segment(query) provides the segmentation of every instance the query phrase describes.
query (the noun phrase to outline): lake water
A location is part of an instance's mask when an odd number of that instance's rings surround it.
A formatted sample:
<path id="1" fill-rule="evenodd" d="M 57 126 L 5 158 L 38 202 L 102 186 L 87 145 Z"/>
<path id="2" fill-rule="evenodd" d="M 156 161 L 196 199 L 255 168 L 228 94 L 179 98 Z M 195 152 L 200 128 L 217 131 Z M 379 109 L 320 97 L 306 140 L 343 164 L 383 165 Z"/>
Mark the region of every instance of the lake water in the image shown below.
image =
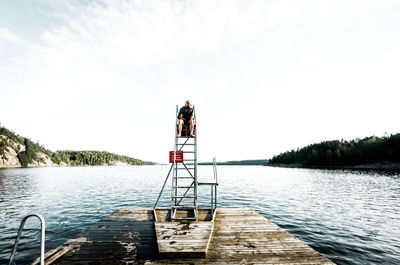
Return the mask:
<path id="1" fill-rule="evenodd" d="M 366 171 L 301 169 L 276 168 L 257 166 L 218 166 L 219 186 L 218 198 L 219 207 L 250 207 L 262 214 L 338 264 L 400 264 L 400 173 Z M 7 264 L 21 219 L 29 213 L 40 213 L 46 218 L 46 250 L 52 249 L 85 230 L 88 226 L 121 207 L 153 207 L 155 201 L 168 171 L 169 166 L 133 166 L 129 167 L 80 167 L 58 168 L 0 169 L 0 264 Z M 16 259 L 17 264 L 24 264 L 39 256 L 39 221 L 33 218 L 27 221 Z M 213 169 L 209 166 L 199 166 L 199 176 L 211 176 Z M 170 185 L 159 206 L 169 206 Z M 209 189 L 201 188 L 198 193 L 209 196 Z M 199 201 L 204 205 L 208 202 L 205 197 Z"/>

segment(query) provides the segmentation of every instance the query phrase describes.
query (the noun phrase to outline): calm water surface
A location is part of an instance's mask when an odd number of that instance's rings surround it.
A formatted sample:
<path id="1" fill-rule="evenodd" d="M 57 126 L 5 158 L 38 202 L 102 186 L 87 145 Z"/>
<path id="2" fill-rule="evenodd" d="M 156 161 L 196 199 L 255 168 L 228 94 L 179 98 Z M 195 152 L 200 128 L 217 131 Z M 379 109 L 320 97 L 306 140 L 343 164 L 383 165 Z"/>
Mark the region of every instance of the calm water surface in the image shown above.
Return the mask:
<path id="1" fill-rule="evenodd" d="M 256 166 L 219 166 L 219 207 L 250 207 L 262 214 L 338 264 L 400 264 L 400 173 L 391 173 L 367 171 L 321 170 L 274 168 Z M 133 166 L 131 167 L 81 167 L 59 168 L 7 169 L 0 170 L 0 264 L 7 264 L 21 219 L 29 213 L 40 213 L 46 218 L 46 250 L 52 249 L 85 230 L 88 226 L 121 207 L 152 207 L 170 166 Z M 27 222 L 17 255 L 17 264 L 24 264 L 39 256 L 39 222 L 32 218 Z M 208 166 L 199 166 L 199 176 L 211 175 L 212 169 Z M 168 197 L 169 186 L 161 204 L 168 207 L 170 201 Z M 201 188 L 198 193 L 209 196 L 209 190 Z M 199 201 L 204 205 L 208 202 L 205 197 Z"/>

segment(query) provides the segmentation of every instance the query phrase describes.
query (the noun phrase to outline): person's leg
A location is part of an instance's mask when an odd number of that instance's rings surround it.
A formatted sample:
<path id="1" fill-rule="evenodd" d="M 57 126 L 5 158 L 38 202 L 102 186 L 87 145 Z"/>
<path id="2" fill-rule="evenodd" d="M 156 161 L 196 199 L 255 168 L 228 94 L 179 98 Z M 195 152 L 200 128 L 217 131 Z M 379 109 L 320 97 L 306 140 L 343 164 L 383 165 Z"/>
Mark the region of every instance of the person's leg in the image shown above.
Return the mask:
<path id="1" fill-rule="evenodd" d="M 194 124 L 192 118 L 190 121 L 189 119 L 190 132 L 190 136 L 195 137 L 194 133 L 193 135 L 194 128 Z"/>
<path id="2" fill-rule="evenodd" d="M 184 121 L 180 119 L 179 118 L 178 131 L 178 137 L 181 137 L 182 128 Z"/>

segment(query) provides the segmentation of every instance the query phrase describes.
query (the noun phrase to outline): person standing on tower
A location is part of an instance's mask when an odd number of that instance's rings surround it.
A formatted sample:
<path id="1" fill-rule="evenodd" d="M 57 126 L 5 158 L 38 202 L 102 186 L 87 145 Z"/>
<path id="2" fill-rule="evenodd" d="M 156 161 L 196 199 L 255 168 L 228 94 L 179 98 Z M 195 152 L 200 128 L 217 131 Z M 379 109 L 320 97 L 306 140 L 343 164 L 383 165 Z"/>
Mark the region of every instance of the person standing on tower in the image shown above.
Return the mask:
<path id="1" fill-rule="evenodd" d="M 193 108 L 191 103 L 189 99 L 185 102 L 185 106 L 182 107 L 179 112 L 178 117 L 179 121 L 178 128 L 178 137 L 181 137 L 182 130 L 183 124 L 189 124 L 190 130 L 190 135 L 191 137 L 195 137 L 195 135 L 193 133 L 194 129 L 193 114 Z"/>

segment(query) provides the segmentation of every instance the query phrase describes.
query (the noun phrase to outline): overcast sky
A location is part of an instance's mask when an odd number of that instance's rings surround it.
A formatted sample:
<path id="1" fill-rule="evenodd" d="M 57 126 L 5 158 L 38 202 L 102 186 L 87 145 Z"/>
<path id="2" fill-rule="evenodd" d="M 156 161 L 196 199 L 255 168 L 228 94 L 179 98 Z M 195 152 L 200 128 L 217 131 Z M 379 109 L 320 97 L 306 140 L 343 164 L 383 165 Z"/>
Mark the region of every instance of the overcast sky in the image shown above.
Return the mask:
<path id="1" fill-rule="evenodd" d="M 168 163 L 168 150 L 173 150 L 174 137 L 175 105 L 183 106 L 185 99 L 191 99 L 196 108 L 198 123 L 198 156 L 200 161 L 210 161 L 215 155 L 219 161 L 248 159 L 265 159 L 282 152 L 325 140 L 361 138 L 372 135 L 380 136 L 400 132 L 399 106 L 400 70 L 400 1 L 366 1 L 287 1 L 283 0 L 241 1 L 84 1 L 6 0 L 0 2 L 0 121 L 2 125 L 51 149 L 104 150 L 145 160 Z"/>

